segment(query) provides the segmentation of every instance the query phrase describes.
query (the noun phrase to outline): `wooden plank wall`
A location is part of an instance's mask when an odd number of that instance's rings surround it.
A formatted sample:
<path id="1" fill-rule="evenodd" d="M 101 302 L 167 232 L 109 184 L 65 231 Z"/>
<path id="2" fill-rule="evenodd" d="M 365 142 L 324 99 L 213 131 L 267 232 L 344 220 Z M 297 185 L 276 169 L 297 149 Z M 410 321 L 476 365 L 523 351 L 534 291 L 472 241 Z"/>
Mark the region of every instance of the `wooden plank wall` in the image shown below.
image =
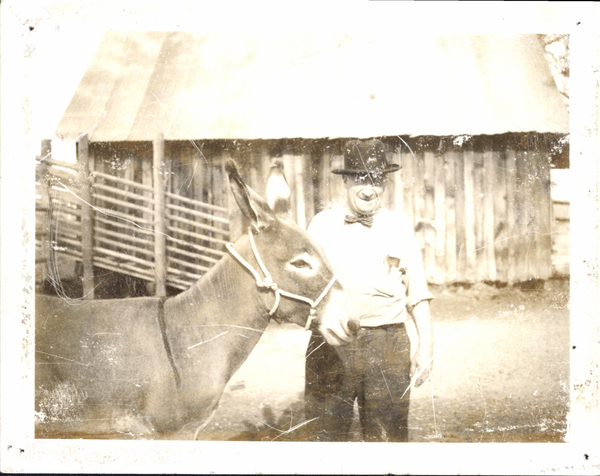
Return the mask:
<path id="1" fill-rule="evenodd" d="M 404 188 L 404 193 L 394 195 L 404 197 L 398 207 L 412 220 L 420 242 L 428 280 L 437 284 L 460 282 L 471 283 L 485 281 L 514 283 L 531 279 L 545 279 L 551 276 L 551 224 L 550 167 L 545 139 L 537 135 L 507 135 L 500 136 L 465 137 L 428 140 L 421 138 L 406 140 L 407 145 L 391 144 L 400 150 L 402 168 L 393 178 Z"/>
<path id="2" fill-rule="evenodd" d="M 569 238 L 570 232 L 570 203 L 563 201 L 553 201 L 552 250 L 552 258 L 553 274 L 556 276 L 568 276 L 570 273 L 570 242 Z"/>
<path id="3" fill-rule="evenodd" d="M 391 175 L 385 202 L 386 208 L 402 210 L 413 223 L 421 249 L 428 280 L 436 284 L 490 281 L 514 283 L 534 278 L 546 279 L 552 275 L 552 204 L 550 192 L 549 138 L 536 134 L 506 134 L 501 136 L 451 137 L 385 138 L 392 161 L 403 164 L 401 170 Z M 229 157 L 236 161 L 245 180 L 258 193 L 264 197 L 270 162 L 276 158 L 283 162 L 291 192 L 292 216 L 303 227 L 307 227 L 316 212 L 344 202 L 344 185 L 341 177 L 330 171 L 342 167 L 344 139 L 326 140 L 284 139 L 280 140 L 193 141 L 166 144 L 166 156 L 169 162 L 167 191 L 186 197 L 230 209 L 231 239 L 235 240 L 245 228 L 230 191 L 224 165 Z M 148 177 L 149 173 L 140 161 L 134 173 Z M 118 163 L 108 160 L 107 164 L 120 172 Z"/>
<path id="4" fill-rule="evenodd" d="M 552 275 L 552 210 L 548 140 L 542 135 L 506 134 L 501 136 L 453 137 L 386 138 L 392 160 L 402 163 L 402 169 L 391 176 L 384 204 L 387 208 L 402 210 L 413 223 L 421 248 L 428 282 L 439 284 L 460 282 L 471 283 L 484 281 L 513 283 L 534 279 L 546 279 Z M 202 172 L 211 176 L 210 182 L 203 182 L 216 194 L 211 199 L 235 210 L 226 176 L 221 169 L 226 158 L 236 159 L 244 178 L 255 191 L 264 196 L 270 161 L 275 158 L 282 160 L 291 190 L 292 216 L 303 227 L 307 227 L 316 212 L 344 202 L 343 179 L 330 171 L 343 165 L 342 147 L 345 140 L 309 140 L 297 139 L 273 141 L 214 141 L 203 143 Z M 190 164 L 199 159 L 198 151 L 187 144 L 182 144 L 186 157 Z M 203 199 L 209 198 L 203 189 Z"/>

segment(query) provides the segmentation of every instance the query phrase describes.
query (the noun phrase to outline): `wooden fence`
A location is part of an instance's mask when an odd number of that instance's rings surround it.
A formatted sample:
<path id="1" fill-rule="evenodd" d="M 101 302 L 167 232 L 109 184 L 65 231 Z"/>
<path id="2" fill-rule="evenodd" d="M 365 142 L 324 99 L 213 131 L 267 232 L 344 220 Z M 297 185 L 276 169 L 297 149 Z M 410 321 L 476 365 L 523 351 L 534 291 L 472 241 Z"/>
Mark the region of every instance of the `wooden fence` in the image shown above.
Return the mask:
<path id="1" fill-rule="evenodd" d="M 36 262 L 48 262 L 48 258 L 51 254 L 60 253 L 81 260 L 82 256 L 81 211 L 81 202 L 73 197 L 81 195 L 79 174 L 72 163 L 46 158 L 44 162 L 47 172 L 36 184 Z M 55 266 L 49 266 L 48 272 L 51 279 L 57 279 Z"/>
<path id="2" fill-rule="evenodd" d="M 222 257 L 229 237 L 228 209 L 188 198 L 166 191 L 162 173 L 156 168 L 154 186 L 139 182 L 124 168 L 121 174 L 107 173 L 93 168 L 88 146 L 84 139 L 78 145 L 78 164 L 73 164 L 49 158 L 44 158 L 45 174 L 36 184 L 36 260 L 49 262 L 48 271 L 52 279 L 58 279 L 54 265 L 57 253 L 72 257 L 83 264 L 84 297 L 94 298 L 94 267 L 115 271 L 156 283 L 156 295 L 165 295 L 167 285 L 184 290 L 196 281 Z M 161 163 L 163 159 L 159 156 L 156 162 Z"/>
<path id="3" fill-rule="evenodd" d="M 78 179 L 57 163 L 56 174 L 62 181 L 50 187 L 56 242 L 48 240 L 57 250 L 86 260 L 80 221 L 92 220 L 94 233 L 91 257 L 94 265 L 123 272 L 157 283 L 159 295 L 165 284 L 182 289 L 198 278 L 223 255 L 225 241 L 234 241 L 244 229 L 229 189 L 224 163 L 229 157 L 237 161 L 244 180 L 263 197 L 271 161 L 275 158 L 282 160 L 291 190 L 292 215 L 302 228 L 321 210 L 344 202 L 344 179 L 331 173 L 332 169 L 342 167 L 344 139 L 166 142 L 158 137 L 155 143 L 79 144 L 80 160 L 91 172 L 87 181 L 85 171 L 78 170 Z M 559 136 L 534 134 L 505 134 L 500 136 L 424 137 L 386 137 L 391 160 L 402 165 L 400 172 L 390 174 L 384 205 L 405 213 L 412 222 L 420 245 L 428 281 L 435 284 L 470 283 L 485 281 L 513 283 L 534 279 L 545 279 L 553 275 L 552 252 L 553 215 L 550 188 L 550 157 Z M 85 197 L 85 189 L 76 189 L 79 183 L 89 185 L 92 215 L 86 219 L 86 207 L 78 197 Z M 48 213 L 42 198 L 38 213 Z"/>

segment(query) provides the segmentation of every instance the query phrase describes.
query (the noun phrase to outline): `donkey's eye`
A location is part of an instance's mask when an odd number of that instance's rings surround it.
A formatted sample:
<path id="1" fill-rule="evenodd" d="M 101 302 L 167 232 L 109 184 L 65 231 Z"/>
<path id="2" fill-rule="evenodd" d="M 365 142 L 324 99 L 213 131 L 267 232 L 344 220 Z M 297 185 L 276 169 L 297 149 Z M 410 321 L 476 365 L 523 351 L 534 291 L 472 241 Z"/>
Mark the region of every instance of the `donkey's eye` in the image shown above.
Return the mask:
<path id="1" fill-rule="evenodd" d="M 305 268 L 309 268 L 310 266 L 308 262 L 303 259 L 297 259 L 291 262 L 292 267 L 293 266 L 300 269 Z"/>

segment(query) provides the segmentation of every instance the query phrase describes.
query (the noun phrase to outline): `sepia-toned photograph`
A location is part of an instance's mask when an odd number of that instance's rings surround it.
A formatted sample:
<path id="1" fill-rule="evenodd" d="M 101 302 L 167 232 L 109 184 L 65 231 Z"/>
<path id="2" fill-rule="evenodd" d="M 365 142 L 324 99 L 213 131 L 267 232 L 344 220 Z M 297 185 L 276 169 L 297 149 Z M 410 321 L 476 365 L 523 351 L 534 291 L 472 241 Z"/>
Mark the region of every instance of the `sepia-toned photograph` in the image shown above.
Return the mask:
<path id="1" fill-rule="evenodd" d="M 62 81 L 35 35 L 58 33 L 64 26 L 49 13 L 57 5 L 44 1 L 35 11 L 3 5 L 3 13 L 20 18 L 28 49 L 25 55 L 43 74 L 27 103 L 31 112 L 44 103 L 48 112 L 27 131 L 29 206 L 27 294 L 27 391 L 25 440 L 46 447 L 92 448 L 89 458 L 105 444 L 158 444 L 210 452 L 213 444 L 261 443 L 260 452 L 297 451 L 294 443 L 312 443 L 308 448 L 333 448 L 326 443 L 351 443 L 350 447 L 403 454 L 419 442 L 419 451 L 450 453 L 455 442 L 467 453 L 479 443 L 511 443 L 517 455 L 568 447 L 572 439 L 573 390 L 587 385 L 574 376 L 573 302 L 571 202 L 579 184 L 572 168 L 571 32 L 476 32 L 382 29 L 232 29 L 139 26 L 96 28 L 83 38 Z M 567 472 L 598 469 L 598 457 L 586 450 Z M 362 468 L 317 466 L 308 472 L 370 472 L 382 467 Z M 100 466 L 94 470 L 126 472 L 137 466 Z M 3 439 L 6 452 L 29 451 Z M 255 462 L 240 472 L 270 472 Z M 533 474 L 540 460 L 533 467 L 515 467 L 516 473 Z M 52 466 L 87 473 L 87 467 Z M 145 447 L 158 458 L 162 446 Z M 74 4 L 71 17 L 87 7 Z M 441 465 L 439 472 L 461 472 Z M 211 466 L 218 474 L 232 469 Z M 299 472 L 292 466 L 278 472 Z M 479 472 L 495 474 L 492 466 Z"/>

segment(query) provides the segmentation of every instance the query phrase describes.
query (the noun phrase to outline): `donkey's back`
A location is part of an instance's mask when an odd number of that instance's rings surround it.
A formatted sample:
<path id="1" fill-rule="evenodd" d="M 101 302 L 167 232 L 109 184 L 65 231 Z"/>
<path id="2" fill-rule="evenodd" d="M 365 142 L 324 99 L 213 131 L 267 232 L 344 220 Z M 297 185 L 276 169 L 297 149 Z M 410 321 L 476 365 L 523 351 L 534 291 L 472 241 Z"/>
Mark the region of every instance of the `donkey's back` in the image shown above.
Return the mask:
<path id="1" fill-rule="evenodd" d="M 64 418 L 76 421 L 95 420 L 95 416 L 110 415 L 116 419 L 131 417 L 142 420 L 147 417 L 143 411 L 152 391 L 160 386 L 175 384 L 162 336 L 159 319 L 160 300 L 156 298 L 140 298 L 86 301 L 75 301 L 49 296 L 36 296 L 36 372 L 37 410 L 45 417 L 51 419 L 58 413 Z M 73 395 L 78 395 L 80 405 L 74 405 L 68 400 Z"/>

